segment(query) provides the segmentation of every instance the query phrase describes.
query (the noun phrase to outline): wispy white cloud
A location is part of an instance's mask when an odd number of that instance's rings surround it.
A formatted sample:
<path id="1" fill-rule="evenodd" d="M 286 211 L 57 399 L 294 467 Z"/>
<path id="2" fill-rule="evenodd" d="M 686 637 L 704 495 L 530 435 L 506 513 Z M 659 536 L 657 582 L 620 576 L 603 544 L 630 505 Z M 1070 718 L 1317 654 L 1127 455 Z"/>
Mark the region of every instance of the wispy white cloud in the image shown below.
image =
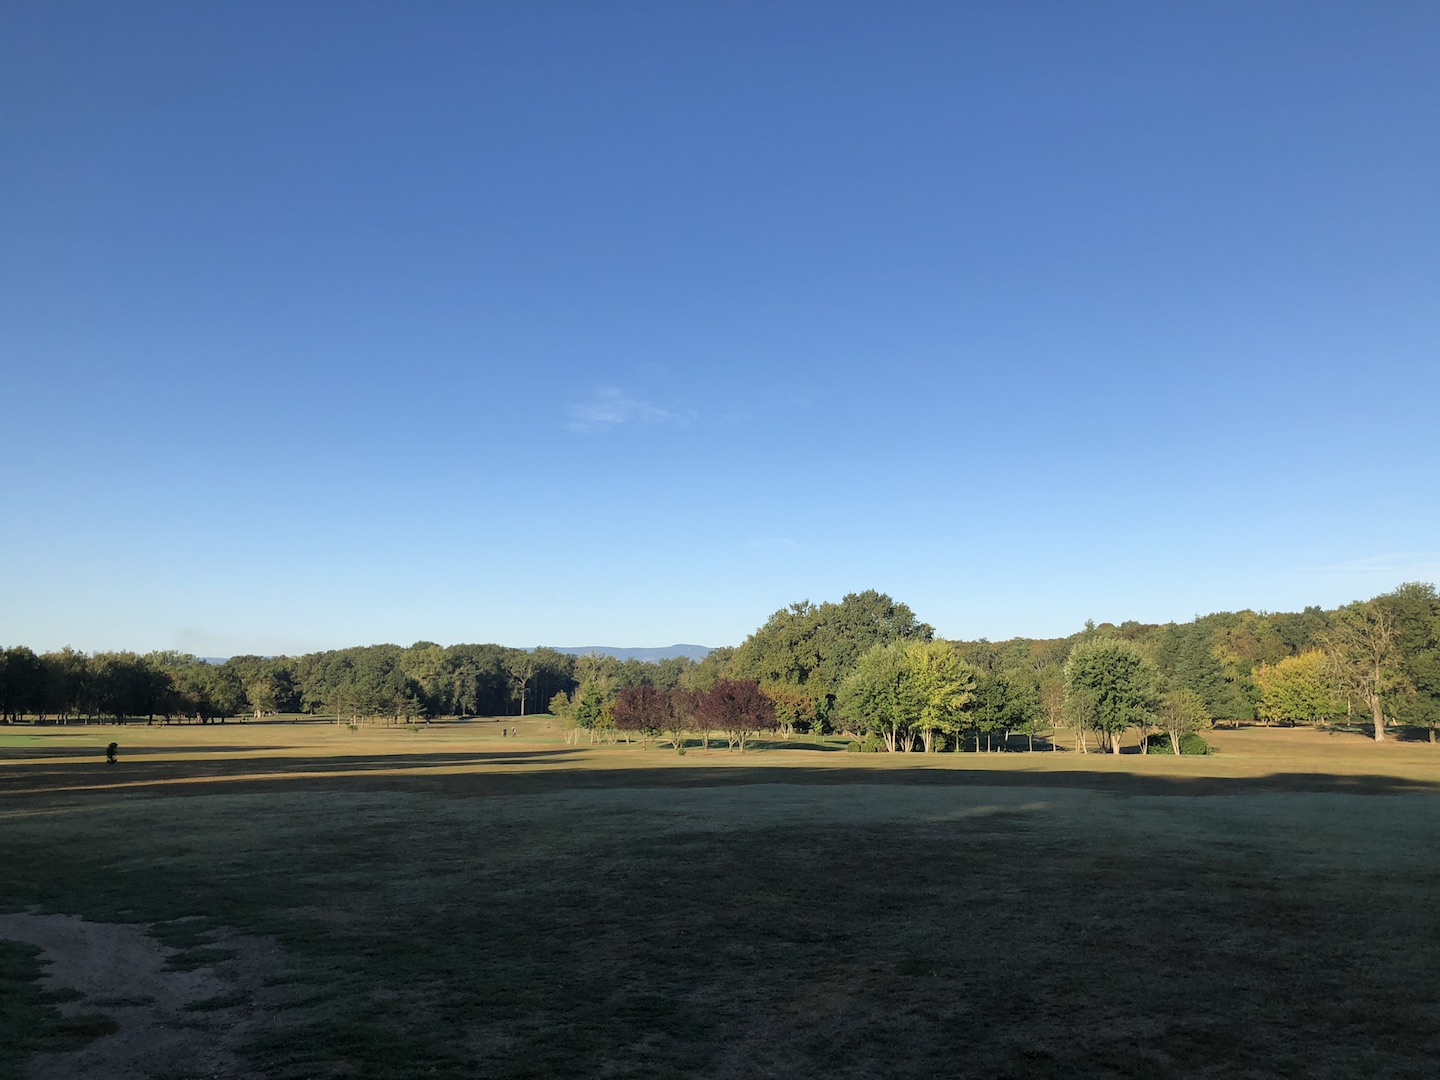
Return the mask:
<path id="1" fill-rule="evenodd" d="M 779 537 L 767 539 L 751 539 L 744 542 L 747 548 L 757 551 L 784 550 L 799 548 L 799 543 L 790 537 Z"/>
<path id="2" fill-rule="evenodd" d="M 588 400 L 572 404 L 569 409 L 569 418 L 565 426 L 570 431 L 583 434 L 601 433 L 627 424 L 685 423 L 685 417 L 655 404 L 635 397 L 616 387 L 603 387 L 596 391 Z"/>
<path id="3" fill-rule="evenodd" d="M 1298 572 L 1307 576 L 1337 578 L 1382 580 L 1394 584 L 1404 581 L 1421 580 L 1435 581 L 1440 578 L 1440 552 L 1409 552 L 1405 553 L 1388 553 L 1342 561 L 1298 567 Z"/>

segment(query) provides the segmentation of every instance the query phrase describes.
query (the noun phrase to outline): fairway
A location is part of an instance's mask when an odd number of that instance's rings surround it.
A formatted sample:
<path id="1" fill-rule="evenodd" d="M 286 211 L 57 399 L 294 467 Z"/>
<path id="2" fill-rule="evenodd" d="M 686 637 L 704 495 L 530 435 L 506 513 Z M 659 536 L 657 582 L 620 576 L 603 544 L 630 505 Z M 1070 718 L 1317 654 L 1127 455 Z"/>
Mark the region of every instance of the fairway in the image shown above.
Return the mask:
<path id="1" fill-rule="evenodd" d="M 0 744 L 0 939 L 50 945 L 60 1003 L 35 994 L 35 950 L 5 945 L 3 1034 L 34 1053 L 0 1064 L 12 1076 L 1075 1076 L 1430 1076 L 1440 1049 L 1440 936 L 1431 909 L 1439 882 L 1440 748 L 1296 729 L 1216 731 L 1210 758 L 1049 754 L 847 754 L 835 743 L 761 743 L 746 751 L 566 745 L 548 719 L 504 719 L 520 733 L 502 738 L 498 721 L 356 731 L 324 724 L 11 729 Z M 106 766 L 101 748 L 118 740 L 120 763 Z"/>

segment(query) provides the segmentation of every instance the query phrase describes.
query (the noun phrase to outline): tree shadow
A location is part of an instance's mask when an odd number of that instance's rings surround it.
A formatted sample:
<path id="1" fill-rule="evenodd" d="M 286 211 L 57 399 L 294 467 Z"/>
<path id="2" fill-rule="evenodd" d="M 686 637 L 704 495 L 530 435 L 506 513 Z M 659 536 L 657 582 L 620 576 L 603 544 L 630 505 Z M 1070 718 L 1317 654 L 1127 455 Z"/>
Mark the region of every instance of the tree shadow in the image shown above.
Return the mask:
<path id="1" fill-rule="evenodd" d="M 913 761 L 896 768 L 837 768 L 832 765 L 800 764 L 778 767 L 759 751 L 752 767 L 736 752 L 720 764 L 694 763 L 667 753 L 663 764 L 595 768 L 576 747 L 507 752 L 233 758 L 143 762 L 107 766 L 103 761 L 12 766 L 0 771 L 0 796 L 28 796 L 145 793 L 175 796 L 309 791 L 324 792 L 411 791 L 466 797 L 483 797 L 628 787 L 658 789 L 712 788 L 776 785 L 1071 789 L 1126 796 L 1204 796 L 1273 793 L 1321 793 L 1361 795 L 1440 794 L 1440 782 L 1387 775 L 1282 772 L 1250 777 L 1181 776 L 1050 768 L 978 769 Z"/>
<path id="2" fill-rule="evenodd" d="M 109 765 L 103 759 L 36 764 L 14 763 L 0 772 L 0 795 L 153 789 L 174 792 L 176 787 L 221 789 L 229 791 L 252 790 L 272 782 L 275 790 L 291 790 L 298 785 L 322 788 L 329 781 L 352 776 L 358 786 L 382 777 L 450 769 L 452 774 L 479 766 L 503 766 L 561 761 L 580 752 L 572 747 L 535 750 L 351 755 L 210 757 L 127 761 L 122 747 L 118 765 Z"/>
<path id="3" fill-rule="evenodd" d="M 767 740 L 747 743 L 746 754 L 758 753 L 762 754 L 782 750 L 802 751 L 828 753 L 847 752 L 847 746 L 812 741 L 803 737 L 789 740 Z"/>
<path id="4" fill-rule="evenodd" d="M 0 744 L 0 761 L 24 761 L 42 759 L 70 759 L 85 760 L 102 758 L 109 739 L 82 746 L 70 744 L 63 746 L 34 746 L 6 747 Z M 178 753 L 226 754 L 254 754 L 259 748 L 269 751 L 295 749 L 283 746 L 267 746 L 262 748 L 250 745 L 156 746 L 128 746 L 121 741 L 118 751 L 121 759 L 154 756 L 172 755 Z"/>

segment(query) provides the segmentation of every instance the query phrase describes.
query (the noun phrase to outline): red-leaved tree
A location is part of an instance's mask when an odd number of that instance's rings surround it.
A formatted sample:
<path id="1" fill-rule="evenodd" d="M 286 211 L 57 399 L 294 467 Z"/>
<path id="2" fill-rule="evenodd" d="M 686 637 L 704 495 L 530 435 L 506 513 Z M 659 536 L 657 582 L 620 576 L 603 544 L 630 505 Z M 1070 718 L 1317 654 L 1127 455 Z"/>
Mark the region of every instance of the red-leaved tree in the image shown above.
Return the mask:
<path id="1" fill-rule="evenodd" d="M 746 739 L 762 731 L 775 730 L 776 718 L 773 703 L 761 690 L 757 682 L 747 680 L 719 679 L 705 695 L 700 704 L 700 710 L 713 726 L 724 732 L 731 748 L 738 746 L 744 753 Z"/>
<path id="2" fill-rule="evenodd" d="M 612 708 L 617 730 L 640 733 L 643 746 L 651 738 L 657 737 L 666 730 L 670 720 L 670 704 L 668 695 L 650 685 L 641 685 L 621 690 Z"/>
<path id="3" fill-rule="evenodd" d="M 688 733 L 700 726 L 699 711 L 700 703 L 704 695 L 699 691 L 684 687 L 677 686 L 669 692 L 669 717 L 664 728 L 677 752 L 683 752 L 684 737 Z"/>

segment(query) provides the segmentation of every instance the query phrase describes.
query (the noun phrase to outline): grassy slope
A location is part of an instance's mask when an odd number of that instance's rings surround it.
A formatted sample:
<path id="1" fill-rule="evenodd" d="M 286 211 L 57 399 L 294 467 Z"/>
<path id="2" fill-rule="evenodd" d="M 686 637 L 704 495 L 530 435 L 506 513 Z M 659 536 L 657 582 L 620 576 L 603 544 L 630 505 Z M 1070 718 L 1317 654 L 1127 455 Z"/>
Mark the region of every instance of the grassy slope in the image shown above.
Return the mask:
<path id="1" fill-rule="evenodd" d="M 1427 1076 L 1440 1052 L 1440 936 L 1428 909 L 1440 880 L 1433 841 L 1440 823 L 1440 752 L 1305 732 L 1224 731 L 1215 759 L 1108 759 L 1095 755 L 946 755 L 933 761 L 788 750 L 736 755 L 564 747 L 535 721 L 514 741 L 481 724 L 420 733 L 267 726 L 89 732 L 96 746 L 118 738 L 123 762 L 0 741 L 0 903 L 155 923 L 195 915 L 280 939 L 287 958 L 264 995 L 276 1023 L 248 1053 L 269 1075 L 808 1075 Z"/>

